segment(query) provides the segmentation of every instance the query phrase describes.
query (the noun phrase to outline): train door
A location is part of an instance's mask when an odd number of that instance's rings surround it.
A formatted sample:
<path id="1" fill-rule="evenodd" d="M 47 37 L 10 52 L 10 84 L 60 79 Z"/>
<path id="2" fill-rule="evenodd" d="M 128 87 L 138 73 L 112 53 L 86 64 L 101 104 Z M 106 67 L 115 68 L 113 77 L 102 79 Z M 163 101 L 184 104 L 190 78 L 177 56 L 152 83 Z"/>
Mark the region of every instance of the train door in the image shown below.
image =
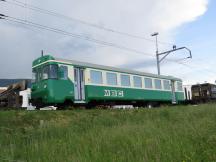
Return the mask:
<path id="1" fill-rule="evenodd" d="M 84 69 L 82 68 L 74 68 L 74 88 L 75 98 L 75 102 L 78 101 L 78 102 L 80 101 L 84 101 L 85 99 L 85 90 L 84 75 Z"/>
<path id="2" fill-rule="evenodd" d="M 171 85 L 172 95 L 172 104 L 176 104 L 177 103 L 176 100 L 175 85 L 175 81 L 171 81 Z"/>

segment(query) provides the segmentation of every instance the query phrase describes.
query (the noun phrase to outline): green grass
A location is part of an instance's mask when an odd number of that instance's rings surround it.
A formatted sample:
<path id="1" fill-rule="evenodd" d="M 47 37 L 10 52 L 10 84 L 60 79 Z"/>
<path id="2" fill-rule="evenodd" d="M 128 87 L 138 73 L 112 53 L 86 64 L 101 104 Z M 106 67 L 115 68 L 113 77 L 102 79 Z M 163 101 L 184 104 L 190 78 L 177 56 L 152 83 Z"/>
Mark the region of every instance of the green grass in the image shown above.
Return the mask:
<path id="1" fill-rule="evenodd" d="M 184 106 L 156 109 L 122 110 L 83 110 L 61 111 L 36 111 L 32 112 L 22 111 L 0 111 L 0 161 L 11 161 L 50 162 L 85 162 L 89 161 L 96 162 L 110 162 L 114 161 L 119 162 L 149 162 L 154 161 L 175 162 L 187 162 L 191 161 L 198 162 L 207 162 L 216 161 L 216 105 L 202 105 L 197 107 L 191 106 Z"/>

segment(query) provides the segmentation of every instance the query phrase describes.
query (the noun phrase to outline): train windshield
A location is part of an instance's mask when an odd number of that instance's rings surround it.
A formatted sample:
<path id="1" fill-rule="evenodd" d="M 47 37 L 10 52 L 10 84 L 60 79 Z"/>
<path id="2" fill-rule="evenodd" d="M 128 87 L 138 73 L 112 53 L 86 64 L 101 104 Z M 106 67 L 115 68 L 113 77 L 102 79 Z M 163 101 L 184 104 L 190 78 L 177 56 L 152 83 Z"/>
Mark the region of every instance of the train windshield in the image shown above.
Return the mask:
<path id="1" fill-rule="evenodd" d="M 58 77 L 58 73 L 57 75 L 58 69 L 58 65 L 47 65 L 42 68 L 34 68 L 32 72 L 32 81 L 33 83 L 38 82 L 42 80 L 51 79 L 57 79 Z"/>
<path id="2" fill-rule="evenodd" d="M 36 82 L 37 74 L 37 70 L 35 69 L 33 69 L 32 74 L 32 83 L 35 83 Z"/>
<path id="3" fill-rule="evenodd" d="M 41 69 L 39 68 L 34 68 L 32 71 L 32 83 L 33 83 L 37 82 L 41 80 Z"/>
<path id="4" fill-rule="evenodd" d="M 43 67 L 42 72 L 42 80 L 51 79 L 57 79 L 58 77 L 58 73 L 57 75 L 58 71 L 58 65 L 47 65 Z"/>

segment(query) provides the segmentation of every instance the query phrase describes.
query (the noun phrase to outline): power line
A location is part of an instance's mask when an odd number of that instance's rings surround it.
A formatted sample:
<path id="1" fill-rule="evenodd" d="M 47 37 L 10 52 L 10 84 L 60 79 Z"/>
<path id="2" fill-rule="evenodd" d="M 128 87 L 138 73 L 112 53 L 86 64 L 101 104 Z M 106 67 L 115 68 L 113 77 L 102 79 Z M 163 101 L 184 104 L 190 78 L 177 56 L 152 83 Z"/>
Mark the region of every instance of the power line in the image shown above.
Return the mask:
<path id="1" fill-rule="evenodd" d="M 28 21 L 20 19 L 7 16 L 0 14 L 0 16 L 4 16 L 2 17 L 0 17 L 0 19 L 4 19 L 4 20 L 13 22 L 28 26 L 34 27 L 45 30 L 53 32 L 64 35 L 69 36 L 70 36 L 81 39 L 85 39 L 86 41 L 90 41 L 95 43 L 100 44 L 107 46 L 112 46 L 110 47 L 118 48 L 124 50 L 133 52 L 140 55 L 145 55 L 150 57 L 154 57 L 153 55 L 132 49 L 122 46 L 117 45 L 109 42 L 102 41 L 95 39 L 94 39 L 87 37 L 83 37 L 82 35 L 78 35 L 71 33 L 58 29 L 53 28 L 38 24 Z M 190 69 L 197 69 L 203 71 L 208 72 L 212 74 L 211 76 L 215 75 L 215 72 L 212 71 L 208 69 L 200 69 L 197 67 L 192 66 L 175 60 L 166 59 L 167 61 L 176 63 L 180 65 L 182 65 Z M 12 20 L 8 19 L 10 18 L 14 20 Z"/>
<path id="2" fill-rule="evenodd" d="M 87 40 L 85 41 L 90 41 L 95 43 L 120 49 L 136 53 L 137 54 L 143 54 L 147 56 L 154 57 L 154 56 L 148 53 L 147 53 L 119 45 L 109 42 L 107 42 L 88 37 L 88 36 L 81 35 L 72 33 L 62 30 L 46 26 L 39 24 L 33 23 L 33 22 L 15 18 L 13 17 L 11 17 L 0 14 L 0 19 L 3 19 L 7 21 L 10 21 L 24 25 L 30 26 L 49 31 L 65 35 L 70 36 L 77 38 Z M 141 36 L 134 35 L 127 33 L 115 30 L 110 28 L 106 28 L 102 26 L 84 21 L 79 19 L 74 18 L 52 11 L 40 8 L 40 7 L 35 6 L 25 3 L 15 0 L 11 0 L 15 2 L 10 2 L 6 0 L 0 0 L 1 1 L 9 3 L 21 7 L 30 9 L 34 11 L 49 15 L 63 18 L 78 22 L 80 23 L 110 32 L 116 33 L 121 35 L 125 35 L 126 36 L 140 39 L 144 39 L 144 40 L 153 42 L 155 41 Z M 188 65 L 178 61 L 174 60 L 167 59 L 167 61 L 174 62 L 181 65 L 185 66 L 191 69 L 198 69 L 198 68 Z M 206 69 L 204 70 L 215 75 L 215 72 Z M 163 42 L 158 42 L 161 44 L 170 44 L 171 46 L 171 43 Z M 14 20 L 7 19 L 10 18 Z"/>
<path id="3" fill-rule="evenodd" d="M 208 72 L 212 74 L 212 77 L 214 75 L 215 77 L 216 72 L 210 70 L 205 68 L 206 69 L 201 69 L 198 67 L 193 66 L 180 62 L 178 63 L 181 64 L 191 69 L 197 69 L 203 71 Z"/>
<path id="4" fill-rule="evenodd" d="M 59 29 L 50 27 L 43 25 L 39 24 L 29 21 L 13 17 L 4 15 L 5 14 L 0 14 L 0 19 L 4 19 L 2 20 L 13 22 L 27 26 L 29 26 L 40 29 L 56 33 L 64 35 L 69 36 L 76 38 L 81 39 L 92 42 L 99 44 L 116 48 L 123 50 L 128 51 L 141 55 L 145 55 L 149 57 L 153 57 L 154 58 L 155 56 L 149 53 L 146 53 L 142 51 L 140 51 L 123 46 L 115 44 L 111 42 L 102 41 L 97 39 L 91 38 L 87 36 L 76 34 Z M 183 65 L 189 68 L 195 68 L 186 64 L 179 62 L 176 60 L 166 59 L 167 61 L 176 63 L 182 65 Z"/>
<path id="5" fill-rule="evenodd" d="M 135 50 L 137 49 L 132 49 L 127 47 L 115 44 L 111 42 L 102 41 L 94 38 L 91 38 L 88 36 L 77 34 L 76 34 L 59 29 L 50 27 L 43 25 L 39 24 L 29 21 L 13 17 L 9 16 L 2 15 L 4 16 L 2 17 L 6 20 L 18 23 L 23 25 L 30 26 L 38 28 L 49 31 L 64 35 L 74 37 L 80 39 L 81 39 L 92 42 L 99 44 L 116 48 L 127 51 L 135 53 L 141 55 L 145 55 L 149 57 L 153 57 L 154 58 L 155 56 L 149 53 L 144 53 L 146 52 Z M 168 61 L 172 62 L 179 63 L 178 61 L 169 59 L 165 59 Z M 1 13 L 0 15 L 1 17 Z"/>
<path id="6" fill-rule="evenodd" d="M 23 25 L 27 25 L 45 30 L 61 34 L 74 37 L 77 38 L 82 39 L 107 46 L 113 47 L 128 51 L 133 52 L 137 54 L 143 54 L 147 56 L 154 57 L 154 56 L 148 53 L 147 53 L 119 45 L 109 42 L 107 42 L 88 37 L 88 36 L 81 35 L 72 33 L 62 30 L 50 27 L 24 20 L 11 17 L 7 17 L 15 20 L 12 21 Z M 91 23 L 78 19 L 67 16 L 64 15 L 56 12 L 44 9 L 36 6 L 21 2 L 17 0 L 10 0 L 15 2 L 11 2 L 7 0 L 0 0 L 1 1 L 6 2 L 11 4 L 16 5 L 20 7 L 27 8 L 40 13 L 47 14 L 53 16 L 59 17 L 67 19 L 74 21 L 100 29 L 110 32 L 116 33 L 118 34 L 127 36 L 135 38 L 142 39 L 153 42 L 155 41 L 141 36 L 134 35 L 119 31 L 113 30 L 115 29 L 107 28 L 103 27 L 96 24 Z M 174 62 L 178 64 L 183 65 L 189 68 L 193 68 L 191 66 L 182 63 L 177 60 L 165 59 L 170 62 Z M 172 45 L 174 44 L 159 41 L 160 44 L 168 44 Z M 0 17 L 0 19 L 5 19 L 4 17 Z M 11 21 L 13 20 L 8 20 L 8 19 L 6 20 Z"/>
<path id="7" fill-rule="evenodd" d="M 61 34 L 68 36 L 74 37 L 80 39 L 81 39 L 92 42 L 103 45 L 108 46 L 109 46 L 120 49 L 128 51 L 139 54 L 144 55 L 151 57 L 155 57 L 149 53 L 145 53 L 145 52 L 123 46 L 115 44 L 111 42 L 108 42 L 104 41 L 89 37 L 84 35 L 76 34 L 59 29 L 50 27 L 43 25 L 21 19 L 9 16 L 5 16 L 5 15 L 1 18 L 5 18 L 3 19 L 6 20 L 18 23 L 20 24 L 34 27 L 49 31 Z M 0 16 L 2 16 L 1 14 Z"/>
<path id="8" fill-rule="evenodd" d="M 75 21 L 81 24 L 87 25 L 95 28 L 109 32 L 115 33 L 121 35 L 122 35 L 133 38 L 145 40 L 153 43 L 154 41 L 154 40 L 146 38 L 142 36 L 135 35 L 128 33 L 120 31 L 110 28 L 105 27 L 92 23 L 87 22 L 76 18 L 71 17 L 58 13 L 54 11 L 44 9 L 36 6 L 21 2 L 17 0 L 10 0 L 15 2 L 11 2 L 7 0 L 0 0 L 1 1 L 9 3 L 20 7 L 27 8 L 40 13 L 46 14 L 57 17 L 63 18 L 69 20 Z M 165 42 L 159 41 L 160 44 L 173 45 L 172 43 Z"/>

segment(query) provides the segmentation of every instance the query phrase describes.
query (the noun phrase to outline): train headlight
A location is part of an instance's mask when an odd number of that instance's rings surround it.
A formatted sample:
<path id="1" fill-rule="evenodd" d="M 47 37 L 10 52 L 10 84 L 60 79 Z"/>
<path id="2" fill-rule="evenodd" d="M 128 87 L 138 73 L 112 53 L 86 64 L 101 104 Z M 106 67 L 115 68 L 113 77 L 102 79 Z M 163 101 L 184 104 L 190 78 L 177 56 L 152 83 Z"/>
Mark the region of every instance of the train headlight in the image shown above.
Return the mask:
<path id="1" fill-rule="evenodd" d="M 44 89 L 48 88 L 47 87 L 47 84 L 44 84 Z"/>

